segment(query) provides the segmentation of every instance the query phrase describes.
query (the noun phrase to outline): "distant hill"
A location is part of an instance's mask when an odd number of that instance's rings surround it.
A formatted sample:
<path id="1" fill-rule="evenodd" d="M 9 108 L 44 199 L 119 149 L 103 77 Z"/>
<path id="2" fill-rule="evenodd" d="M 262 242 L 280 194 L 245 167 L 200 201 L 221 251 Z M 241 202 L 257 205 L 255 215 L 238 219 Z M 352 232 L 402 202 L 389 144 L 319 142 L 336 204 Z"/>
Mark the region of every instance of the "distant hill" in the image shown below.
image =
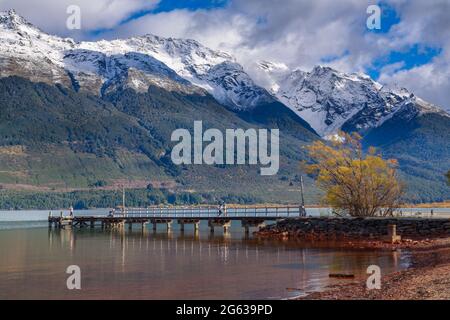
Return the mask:
<path id="1" fill-rule="evenodd" d="M 210 95 L 184 95 L 155 87 L 150 87 L 147 93 L 138 93 L 130 89 L 115 92 L 102 98 L 68 89 L 60 85 L 52 86 L 16 77 L 0 78 L 0 182 L 4 188 L 31 185 L 43 191 L 89 188 L 99 181 L 107 181 L 110 186 L 125 181 L 158 182 L 164 182 L 176 190 L 182 191 L 248 195 L 266 201 L 298 199 L 299 186 L 298 182 L 299 162 L 306 157 L 302 146 L 318 138 L 315 134 L 296 120 L 284 120 L 289 123 L 289 130 L 281 129 L 281 168 L 278 176 L 264 177 L 259 174 L 259 166 L 208 166 L 204 165 L 176 166 L 171 163 L 170 152 L 173 145 L 170 141 L 171 132 L 177 128 L 192 128 L 194 120 L 203 120 L 205 128 L 259 128 L 255 124 L 247 122 L 231 111 L 219 104 Z M 299 134 L 296 138 L 288 132 L 295 129 Z M 310 188 L 309 193 L 317 194 L 315 189 Z M 271 124 L 277 128 L 275 119 Z"/>
<path id="2" fill-rule="evenodd" d="M 443 201 L 449 199 L 449 186 L 445 184 L 446 179 L 445 174 L 450 166 L 450 117 L 434 112 L 422 112 L 412 103 L 402 111 L 398 113 L 379 127 L 369 132 L 365 138 L 366 145 L 372 145 L 378 147 L 386 157 L 397 158 L 404 178 L 407 182 L 409 198 L 413 200 L 422 202 Z"/>

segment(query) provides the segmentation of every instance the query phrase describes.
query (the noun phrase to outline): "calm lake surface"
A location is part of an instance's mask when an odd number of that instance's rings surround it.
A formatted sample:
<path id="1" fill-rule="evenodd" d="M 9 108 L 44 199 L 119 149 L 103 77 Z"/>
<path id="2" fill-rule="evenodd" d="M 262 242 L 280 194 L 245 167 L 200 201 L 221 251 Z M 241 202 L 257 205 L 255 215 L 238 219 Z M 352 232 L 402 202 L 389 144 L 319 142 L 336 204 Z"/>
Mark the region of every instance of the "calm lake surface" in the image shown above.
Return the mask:
<path id="1" fill-rule="evenodd" d="M 328 278 L 329 273 L 353 273 L 359 279 L 365 279 L 367 266 L 374 264 L 380 266 L 383 274 L 409 267 L 410 260 L 407 252 L 382 252 L 340 249 L 331 244 L 322 244 L 260 240 L 245 236 L 239 222 L 233 224 L 229 234 L 224 234 L 218 230 L 214 235 L 210 234 L 206 222 L 202 223 L 198 233 L 188 226 L 183 234 L 175 223 L 171 233 L 167 233 L 163 225 L 155 233 L 151 228 L 147 229 L 104 231 L 97 229 L 69 230 L 49 230 L 46 222 L 48 211 L 0 211 L 0 299 L 201 299 L 278 299 L 289 298 L 324 289 L 328 285 L 349 281 Z M 66 268 L 71 265 L 78 265 L 81 269 L 81 290 L 69 291 L 66 286 Z M 108 210 L 94 210 L 75 213 L 82 215 L 104 215 Z M 312 214 L 317 215 L 321 214 L 317 209 Z"/>

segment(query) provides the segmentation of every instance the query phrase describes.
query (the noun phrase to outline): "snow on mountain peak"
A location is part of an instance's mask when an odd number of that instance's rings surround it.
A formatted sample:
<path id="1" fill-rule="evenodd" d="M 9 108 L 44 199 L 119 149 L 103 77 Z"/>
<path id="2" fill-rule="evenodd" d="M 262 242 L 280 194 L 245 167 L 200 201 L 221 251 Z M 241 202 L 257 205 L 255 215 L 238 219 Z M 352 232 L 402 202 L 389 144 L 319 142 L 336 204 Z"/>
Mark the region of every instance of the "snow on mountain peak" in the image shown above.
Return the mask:
<path id="1" fill-rule="evenodd" d="M 22 16 L 18 15 L 14 9 L 11 9 L 7 11 L 0 11 L 0 28 L 6 30 L 11 30 L 21 33 L 19 32 L 35 34 L 42 32 L 37 27 L 30 23 L 25 19 Z"/>
<path id="2" fill-rule="evenodd" d="M 289 71 L 289 68 L 285 64 L 276 62 L 266 61 L 262 61 L 257 63 L 257 65 L 263 70 L 269 72 L 284 72 Z"/>
<path id="3" fill-rule="evenodd" d="M 17 27 L 22 24 L 26 24 L 26 22 L 22 17 L 18 15 L 14 9 L 11 9 L 7 11 L 0 11 L 0 24 L 10 28 L 12 29 Z"/>
<path id="4" fill-rule="evenodd" d="M 316 66 L 309 72 L 293 69 L 280 62 L 260 61 L 252 71 L 257 73 L 258 84 L 256 84 L 234 57 L 224 52 L 210 49 L 194 40 L 186 39 L 165 38 L 150 34 L 126 39 L 79 42 L 46 34 L 28 22 L 13 10 L 0 12 L 0 77 L 15 75 L 24 77 L 36 82 L 58 83 L 101 94 L 119 88 L 132 88 L 140 92 L 147 90 L 150 85 L 156 85 L 170 90 L 201 93 L 209 92 L 220 102 L 235 110 L 242 111 L 278 99 L 306 121 L 322 136 L 331 136 L 342 129 L 363 131 L 380 125 L 403 107 L 413 105 L 418 112 L 441 112 L 438 108 L 419 99 L 405 89 L 384 87 L 365 74 L 357 73 L 347 74 L 326 66 Z"/>
<path id="5" fill-rule="evenodd" d="M 340 130 L 354 130 L 362 132 L 380 125 L 403 107 L 413 104 L 417 112 L 426 112 L 426 110 L 440 110 L 436 107 L 425 107 L 423 103 L 419 103 L 416 97 L 404 88 L 393 88 L 385 87 L 373 80 L 367 75 L 360 73 L 344 73 L 327 66 L 316 65 L 309 73 L 296 69 L 290 72 L 280 73 L 269 68 L 262 68 L 271 79 L 272 83 L 266 87 L 282 102 L 310 124 L 321 137 L 333 136 Z"/>
<path id="6" fill-rule="evenodd" d="M 260 101 L 262 96 L 266 99 L 268 94 L 265 90 L 255 85 L 252 80 L 232 56 L 224 52 L 210 49 L 191 39 L 164 38 L 150 34 L 138 37 L 108 41 L 86 42 L 77 43 L 71 39 L 64 39 L 44 33 L 11 10 L 0 14 L 0 55 L 5 58 L 0 62 L 0 76 L 19 75 L 33 80 L 53 83 L 57 82 L 69 85 L 74 83 L 82 89 L 100 93 L 105 92 L 105 86 L 121 82 L 136 89 L 132 84 L 139 84 L 139 91 L 146 90 L 151 83 L 169 88 L 188 86 L 190 91 L 195 86 L 212 94 L 217 99 L 231 108 L 241 110 L 253 107 Z M 139 79 L 131 79 L 134 75 Z"/>
<path id="7" fill-rule="evenodd" d="M 185 39 L 164 38 L 148 34 L 144 36 L 121 40 L 93 42 L 82 42 L 79 47 L 87 50 L 101 52 L 110 55 L 125 54 L 131 52 L 137 52 L 160 61 L 169 68 L 173 70 L 182 78 L 212 94 L 216 99 L 233 109 L 240 110 L 251 108 L 258 104 L 263 99 L 268 99 L 265 90 L 255 85 L 242 66 L 237 63 L 235 58 L 225 52 L 213 50 L 202 45 L 195 40 Z"/>

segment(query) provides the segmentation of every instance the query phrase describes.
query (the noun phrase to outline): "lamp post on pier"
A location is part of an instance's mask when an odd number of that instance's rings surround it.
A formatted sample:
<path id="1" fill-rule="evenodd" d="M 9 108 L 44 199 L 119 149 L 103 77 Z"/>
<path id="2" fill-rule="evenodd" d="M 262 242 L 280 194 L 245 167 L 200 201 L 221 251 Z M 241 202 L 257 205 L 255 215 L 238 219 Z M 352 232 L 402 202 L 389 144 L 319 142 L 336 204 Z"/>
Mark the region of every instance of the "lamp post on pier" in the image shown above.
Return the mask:
<path id="1" fill-rule="evenodd" d="M 301 199 L 301 203 L 299 215 L 302 217 L 306 217 L 306 211 L 305 206 L 304 193 L 303 180 L 303 176 L 300 176 L 300 181 Z"/>

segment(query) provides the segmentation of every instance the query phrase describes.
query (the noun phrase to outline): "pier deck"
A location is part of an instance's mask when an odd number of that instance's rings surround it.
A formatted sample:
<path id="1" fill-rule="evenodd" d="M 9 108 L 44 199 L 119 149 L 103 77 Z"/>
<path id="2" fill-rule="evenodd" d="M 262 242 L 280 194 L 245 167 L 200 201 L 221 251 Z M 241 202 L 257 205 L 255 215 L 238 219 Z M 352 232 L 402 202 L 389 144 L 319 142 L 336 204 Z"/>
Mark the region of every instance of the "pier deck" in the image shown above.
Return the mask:
<path id="1" fill-rule="evenodd" d="M 162 207 L 140 208 L 130 208 L 120 213 L 113 216 L 74 216 L 70 217 L 62 216 L 48 216 L 49 227 L 64 228 L 81 228 L 88 227 L 93 228 L 100 226 L 103 228 L 121 228 L 127 225 L 130 230 L 134 224 L 141 225 L 142 229 L 148 224 L 152 224 L 155 231 L 158 224 L 165 224 L 169 231 L 175 220 L 180 226 L 180 228 L 183 232 L 185 225 L 190 224 L 194 225 L 194 229 L 197 231 L 199 227 L 200 221 L 208 221 L 209 228 L 213 233 L 215 227 L 221 227 L 227 232 L 232 221 L 240 221 L 243 228 L 248 233 L 251 227 L 261 228 L 266 221 L 275 221 L 281 219 L 305 216 L 304 208 L 300 206 L 284 206 L 282 207 L 234 207 L 227 209 L 219 215 L 219 211 L 217 207 Z"/>

